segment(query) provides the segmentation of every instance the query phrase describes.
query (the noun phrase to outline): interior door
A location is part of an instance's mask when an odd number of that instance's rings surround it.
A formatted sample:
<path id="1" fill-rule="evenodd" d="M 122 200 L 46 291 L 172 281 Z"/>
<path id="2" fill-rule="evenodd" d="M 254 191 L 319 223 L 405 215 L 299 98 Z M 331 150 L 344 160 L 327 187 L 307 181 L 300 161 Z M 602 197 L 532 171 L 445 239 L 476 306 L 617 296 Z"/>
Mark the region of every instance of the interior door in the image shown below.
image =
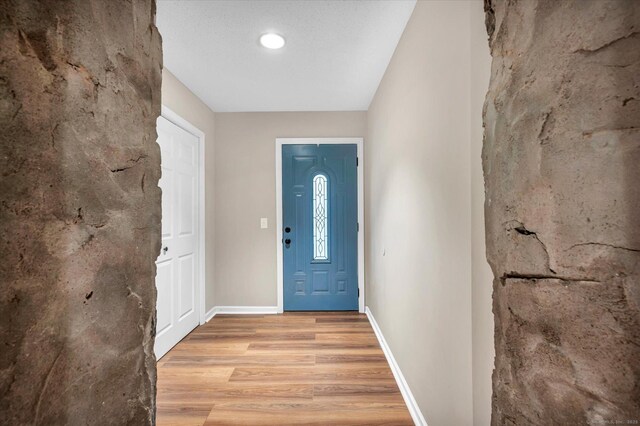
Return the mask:
<path id="1" fill-rule="evenodd" d="M 199 294 L 197 290 L 198 276 L 198 175 L 199 159 L 198 138 L 161 116 L 157 122 L 158 143 L 161 149 L 161 162 L 162 174 L 159 185 L 162 190 L 162 250 L 156 262 L 157 268 L 156 282 L 157 290 L 157 316 L 155 350 L 157 359 L 162 356 L 199 324 Z"/>
<path id="2" fill-rule="evenodd" d="M 283 197 L 283 235 L 284 309 L 289 311 L 358 310 L 357 247 L 357 144 L 322 145 L 283 145 L 282 179 Z"/>

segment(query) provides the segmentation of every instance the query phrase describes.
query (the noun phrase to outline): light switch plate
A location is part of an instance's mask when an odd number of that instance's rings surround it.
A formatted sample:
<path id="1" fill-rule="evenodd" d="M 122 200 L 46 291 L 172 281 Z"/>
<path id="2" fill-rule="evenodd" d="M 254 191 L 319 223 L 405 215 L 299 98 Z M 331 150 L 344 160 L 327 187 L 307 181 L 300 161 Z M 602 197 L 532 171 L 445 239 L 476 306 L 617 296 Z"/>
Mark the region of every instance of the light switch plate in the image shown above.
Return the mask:
<path id="1" fill-rule="evenodd" d="M 262 218 L 261 217 L 260 222 L 261 229 L 267 229 L 268 227 L 268 222 L 267 218 Z"/>

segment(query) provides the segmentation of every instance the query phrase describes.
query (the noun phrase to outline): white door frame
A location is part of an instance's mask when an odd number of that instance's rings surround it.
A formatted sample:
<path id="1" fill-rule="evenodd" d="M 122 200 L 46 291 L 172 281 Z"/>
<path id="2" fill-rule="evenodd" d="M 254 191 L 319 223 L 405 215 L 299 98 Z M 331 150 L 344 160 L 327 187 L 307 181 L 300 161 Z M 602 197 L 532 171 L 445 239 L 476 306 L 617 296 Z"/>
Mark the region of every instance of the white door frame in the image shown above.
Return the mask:
<path id="1" fill-rule="evenodd" d="M 364 172 L 363 138 L 277 138 L 275 142 L 276 186 L 276 224 L 277 270 L 277 313 L 283 313 L 283 301 L 284 286 L 283 267 L 283 253 L 282 240 L 283 236 L 282 219 L 282 146 L 290 144 L 305 144 L 309 145 L 330 144 L 356 144 L 358 161 L 357 174 L 358 200 L 358 222 L 359 226 L 358 239 L 358 287 L 360 296 L 358 302 L 360 314 L 365 312 L 364 245 Z"/>
<path id="2" fill-rule="evenodd" d="M 197 244 L 197 267 L 198 275 L 197 280 L 199 301 L 198 306 L 199 311 L 198 316 L 200 325 L 206 323 L 205 288 L 206 273 L 205 260 L 205 165 L 205 134 L 199 129 L 183 118 L 166 106 L 162 104 L 161 109 L 161 116 L 194 136 L 198 139 L 199 151 L 198 192 L 197 190 L 199 207 L 197 214 L 198 229 Z"/>

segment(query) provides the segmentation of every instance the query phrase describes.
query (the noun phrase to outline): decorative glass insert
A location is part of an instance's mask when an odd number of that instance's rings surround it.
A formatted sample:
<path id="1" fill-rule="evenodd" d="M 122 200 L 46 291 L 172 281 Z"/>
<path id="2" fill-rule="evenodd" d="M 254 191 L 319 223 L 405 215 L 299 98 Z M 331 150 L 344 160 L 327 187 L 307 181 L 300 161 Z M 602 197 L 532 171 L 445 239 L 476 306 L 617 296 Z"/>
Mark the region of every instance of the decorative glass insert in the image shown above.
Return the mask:
<path id="1" fill-rule="evenodd" d="M 321 173 L 313 177 L 313 242 L 314 260 L 328 260 L 328 218 L 327 195 L 327 177 Z"/>

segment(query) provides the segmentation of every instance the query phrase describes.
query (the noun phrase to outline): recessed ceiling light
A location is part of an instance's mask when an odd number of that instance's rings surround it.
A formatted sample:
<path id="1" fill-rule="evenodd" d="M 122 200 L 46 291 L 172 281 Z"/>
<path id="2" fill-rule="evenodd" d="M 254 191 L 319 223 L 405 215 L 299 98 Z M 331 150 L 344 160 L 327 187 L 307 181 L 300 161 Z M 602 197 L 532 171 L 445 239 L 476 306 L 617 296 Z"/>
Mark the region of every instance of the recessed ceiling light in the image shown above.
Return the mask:
<path id="1" fill-rule="evenodd" d="M 264 47 L 270 49 L 279 49 L 283 47 L 285 43 L 285 39 L 281 36 L 277 34 L 273 33 L 265 33 L 260 38 L 260 44 Z"/>

